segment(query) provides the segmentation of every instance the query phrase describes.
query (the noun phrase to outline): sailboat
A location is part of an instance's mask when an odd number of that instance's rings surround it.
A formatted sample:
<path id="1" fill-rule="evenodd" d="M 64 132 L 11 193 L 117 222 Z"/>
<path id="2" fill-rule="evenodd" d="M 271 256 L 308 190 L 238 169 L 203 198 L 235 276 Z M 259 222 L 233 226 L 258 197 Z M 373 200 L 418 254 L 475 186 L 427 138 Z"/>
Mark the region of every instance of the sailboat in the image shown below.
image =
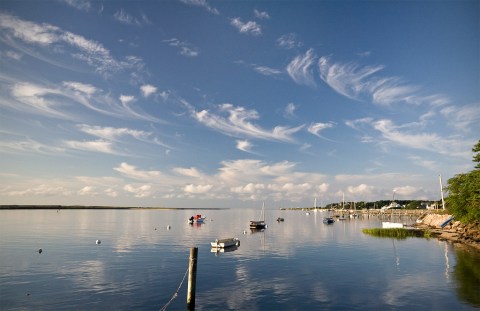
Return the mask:
<path id="1" fill-rule="evenodd" d="M 251 220 L 250 223 L 250 229 L 258 230 L 260 229 L 264 229 L 266 228 L 265 217 L 265 204 L 263 201 L 262 208 L 260 218 L 262 220 Z"/>

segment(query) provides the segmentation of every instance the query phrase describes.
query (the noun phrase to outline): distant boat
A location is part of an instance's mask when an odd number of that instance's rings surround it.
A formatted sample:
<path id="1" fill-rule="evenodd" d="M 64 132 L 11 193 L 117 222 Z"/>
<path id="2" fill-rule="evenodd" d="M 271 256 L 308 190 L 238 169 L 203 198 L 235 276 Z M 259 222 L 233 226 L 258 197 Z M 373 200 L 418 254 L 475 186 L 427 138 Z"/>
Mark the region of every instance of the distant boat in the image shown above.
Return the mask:
<path id="1" fill-rule="evenodd" d="M 266 228 L 265 217 L 265 205 L 263 201 L 262 208 L 260 218 L 262 220 L 254 220 L 250 221 L 250 229 L 258 230 L 259 229 L 264 229 Z"/>
<path id="2" fill-rule="evenodd" d="M 328 224 L 332 224 L 336 221 L 332 218 L 334 217 L 326 217 L 323 219 L 323 223 Z"/>
<path id="3" fill-rule="evenodd" d="M 191 216 L 188 221 L 190 224 L 199 223 L 203 223 L 206 217 L 202 217 L 202 215 L 198 214 L 194 216 Z"/>
<path id="4" fill-rule="evenodd" d="M 239 246 L 240 244 L 240 240 L 237 238 L 228 238 L 224 239 L 216 239 L 215 241 L 211 242 L 211 247 L 214 248 L 226 248 L 234 246 Z"/>

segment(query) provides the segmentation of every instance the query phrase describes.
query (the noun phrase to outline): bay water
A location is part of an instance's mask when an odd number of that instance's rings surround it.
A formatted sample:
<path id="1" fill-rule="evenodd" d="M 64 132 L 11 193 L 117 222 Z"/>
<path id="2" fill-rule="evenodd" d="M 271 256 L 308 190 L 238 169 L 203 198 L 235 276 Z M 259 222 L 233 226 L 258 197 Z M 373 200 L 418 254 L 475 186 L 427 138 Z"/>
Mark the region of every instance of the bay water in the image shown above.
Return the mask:
<path id="1" fill-rule="evenodd" d="M 327 225 L 321 221 L 329 212 L 311 212 L 287 210 L 266 210 L 267 229 L 259 232 L 249 231 L 249 220 L 259 220 L 260 209 L 229 209 L 217 210 L 92 210 L 0 210 L 0 310 L 159 310 L 166 306 L 166 310 L 186 310 L 187 273 L 190 247 L 198 247 L 196 294 L 195 310 L 480 310 L 480 253 L 433 238 L 409 238 L 402 240 L 369 236 L 362 233 L 362 228 L 378 228 L 385 219 L 364 216 Z M 230 251 L 216 252 L 210 248 L 210 241 L 230 237 L 240 238 L 240 246 Z M 199 213 L 207 217 L 204 224 L 188 224 L 187 219 Z M 408 223 L 416 222 L 411 217 L 387 220 Z M 283 217 L 285 222 L 276 222 L 277 217 Z"/>

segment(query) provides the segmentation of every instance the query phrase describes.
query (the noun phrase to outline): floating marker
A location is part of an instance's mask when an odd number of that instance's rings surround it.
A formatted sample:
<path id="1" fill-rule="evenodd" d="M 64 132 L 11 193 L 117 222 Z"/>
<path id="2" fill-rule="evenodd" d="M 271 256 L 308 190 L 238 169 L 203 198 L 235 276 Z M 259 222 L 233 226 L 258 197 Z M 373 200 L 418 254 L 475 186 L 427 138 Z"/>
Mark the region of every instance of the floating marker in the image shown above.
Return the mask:
<path id="1" fill-rule="evenodd" d="M 40 254 L 44 251 L 40 248 L 39 250 L 38 250 L 39 255 Z"/>
<path id="2" fill-rule="evenodd" d="M 171 228 L 170 224 L 169 226 L 168 224 L 166 228 L 168 229 L 166 230 L 168 230 L 172 229 Z"/>
<path id="3" fill-rule="evenodd" d="M 244 229 L 243 234 L 247 234 L 247 231 L 245 230 Z"/>
<path id="4" fill-rule="evenodd" d="M 96 240 L 96 244 L 99 245 L 97 244 L 101 244 L 101 240 Z"/>

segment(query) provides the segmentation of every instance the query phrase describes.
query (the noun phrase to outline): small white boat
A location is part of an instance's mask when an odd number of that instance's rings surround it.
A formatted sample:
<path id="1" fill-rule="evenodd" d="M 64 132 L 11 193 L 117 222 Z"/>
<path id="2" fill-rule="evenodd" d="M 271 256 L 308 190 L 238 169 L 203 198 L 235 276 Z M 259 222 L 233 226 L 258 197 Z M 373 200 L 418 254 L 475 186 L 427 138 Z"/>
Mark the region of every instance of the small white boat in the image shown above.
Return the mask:
<path id="1" fill-rule="evenodd" d="M 382 228 L 403 228 L 406 226 L 402 223 L 386 222 L 382 222 Z"/>
<path id="2" fill-rule="evenodd" d="M 213 242 L 211 242 L 211 247 L 214 248 L 226 248 L 234 246 L 239 246 L 240 244 L 240 240 L 237 238 L 228 238 L 224 239 L 217 239 Z"/>

